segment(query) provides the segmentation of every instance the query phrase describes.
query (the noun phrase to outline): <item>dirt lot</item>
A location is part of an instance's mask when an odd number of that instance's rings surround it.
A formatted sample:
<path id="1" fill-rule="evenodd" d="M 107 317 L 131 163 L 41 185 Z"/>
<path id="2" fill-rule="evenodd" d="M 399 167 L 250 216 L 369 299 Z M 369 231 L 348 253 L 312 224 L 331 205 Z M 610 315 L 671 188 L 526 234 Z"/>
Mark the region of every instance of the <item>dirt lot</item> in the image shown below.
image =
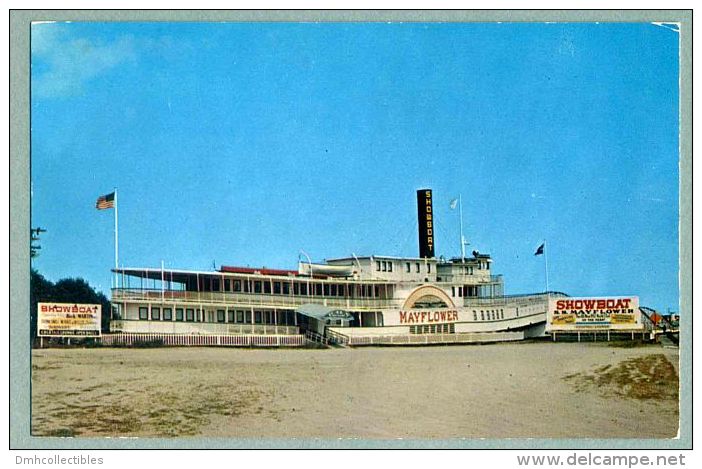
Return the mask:
<path id="1" fill-rule="evenodd" d="M 32 427 L 34 436 L 166 436 L 322 438 L 496 438 L 519 437 L 556 438 L 673 438 L 678 431 L 678 351 L 657 346 L 615 347 L 604 344 L 546 343 L 542 342 L 414 348 L 370 348 L 318 350 L 258 350 L 223 348 L 95 349 L 45 349 L 32 352 Z"/>

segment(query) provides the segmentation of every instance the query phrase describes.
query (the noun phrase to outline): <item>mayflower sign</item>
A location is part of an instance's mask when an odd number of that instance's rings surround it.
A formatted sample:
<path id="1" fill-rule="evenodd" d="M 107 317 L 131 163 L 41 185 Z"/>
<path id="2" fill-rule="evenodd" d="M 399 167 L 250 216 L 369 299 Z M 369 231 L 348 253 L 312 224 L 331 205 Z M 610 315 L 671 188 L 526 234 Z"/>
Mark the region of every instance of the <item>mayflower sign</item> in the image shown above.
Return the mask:
<path id="1" fill-rule="evenodd" d="M 38 336 L 43 337 L 73 337 L 77 336 L 86 337 L 95 337 L 100 336 L 101 328 L 101 305 L 97 304 L 43 303 L 38 303 L 38 323 L 37 321 Z"/>
<path id="2" fill-rule="evenodd" d="M 643 328 L 639 306 L 639 299 L 635 296 L 628 296 L 624 297 L 566 298 L 550 298 L 548 307 L 546 331 L 572 331 L 592 329 L 629 330 L 639 330 Z"/>

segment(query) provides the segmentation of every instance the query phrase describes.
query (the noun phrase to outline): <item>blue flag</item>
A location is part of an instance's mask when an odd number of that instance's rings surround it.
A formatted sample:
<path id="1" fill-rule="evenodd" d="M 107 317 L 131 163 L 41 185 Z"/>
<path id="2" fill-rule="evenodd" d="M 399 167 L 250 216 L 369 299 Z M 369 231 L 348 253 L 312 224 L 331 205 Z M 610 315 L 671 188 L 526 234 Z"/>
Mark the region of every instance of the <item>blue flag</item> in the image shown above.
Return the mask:
<path id="1" fill-rule="evenodd" d="M 546 243 L 542 243 L 537 249 L 534 255 L 536 256 L 544 254 L 545 244 Z"/>

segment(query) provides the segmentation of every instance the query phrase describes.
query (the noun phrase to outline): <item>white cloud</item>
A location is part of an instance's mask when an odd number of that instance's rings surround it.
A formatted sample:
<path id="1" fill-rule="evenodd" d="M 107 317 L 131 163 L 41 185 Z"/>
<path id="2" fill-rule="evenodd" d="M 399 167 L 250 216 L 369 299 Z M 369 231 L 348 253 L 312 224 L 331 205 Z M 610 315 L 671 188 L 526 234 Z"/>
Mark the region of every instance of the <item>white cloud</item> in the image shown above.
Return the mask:
<path id="1" fill-rule="evenodd" d="M 60 97 L 80 94 L 84 85 L 92 79 L 123 63 L 136 60 L 136 50 L 133 38 L 125 35 L 110 42 L 100 42 L 84 38 L 72 38 L 68 36 L 60 23 L 34 23 L 31 28 L 32 78 L 32 94 L 38 97 Z"/>

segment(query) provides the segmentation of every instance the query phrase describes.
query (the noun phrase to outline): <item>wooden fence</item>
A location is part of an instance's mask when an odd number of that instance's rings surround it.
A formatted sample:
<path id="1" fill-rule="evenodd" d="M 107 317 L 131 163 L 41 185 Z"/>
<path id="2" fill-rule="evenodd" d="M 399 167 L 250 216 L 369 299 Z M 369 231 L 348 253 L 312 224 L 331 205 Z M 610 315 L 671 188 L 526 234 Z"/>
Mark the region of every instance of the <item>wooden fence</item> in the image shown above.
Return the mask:
<path id="1" fill-rule="evenodd" d="M 291 347 L 302 346 L 306 343 L 304 336 L 299 334 L 291 335 L 185 335 L 150 333 L 120 333 L 103 335 L 100 340 L 103 345 L 110 346 L 158 345 L 171 346 L 225 346 L 248 347 Z"/>
<path id="2" fill-rule="evenodd" d="M 351 346 L 374 345 L 412 345 L 435 344 L 466 343 L 482 343 L 493 342 L 514 341 L 523 340 L 525 337 L 523 332 L 486 332 L 482 333 L 465 333 L 443 334 L 406 334 L 355 336 L 351 335 L 335 334 L 334 339 L 339 343 Z"/>

